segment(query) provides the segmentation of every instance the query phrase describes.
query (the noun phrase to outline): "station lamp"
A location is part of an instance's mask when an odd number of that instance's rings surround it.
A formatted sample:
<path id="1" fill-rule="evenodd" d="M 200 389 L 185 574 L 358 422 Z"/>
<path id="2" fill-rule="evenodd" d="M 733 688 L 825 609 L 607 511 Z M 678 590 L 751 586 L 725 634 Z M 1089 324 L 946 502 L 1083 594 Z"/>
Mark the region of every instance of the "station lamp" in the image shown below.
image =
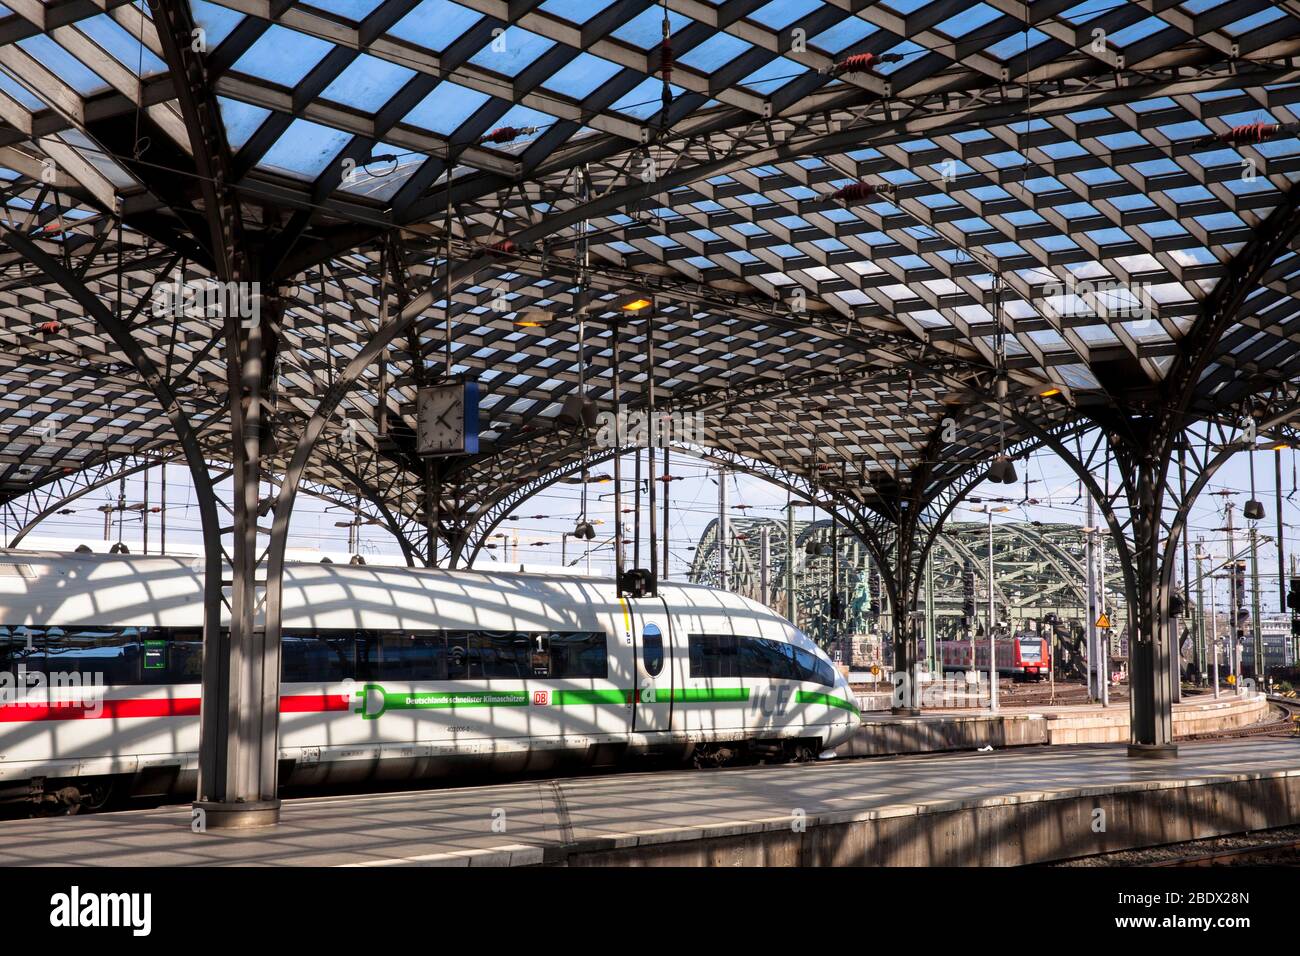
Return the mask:
<path id="1" fill-rule="evenodd" d="M 1011 484 L 1017 482 L 1017 475 L 1010 457 L 1004 453 L 995 456 L 986 475 L 987 480 L 997 483 Z"/>
<path id="2" fill-rule="evenodd" d="M 1265 511 L 1261 501 L 1257 500 L 1255 494 L 1255 479 L 1254 456 L 1252 453 L 1248 458 L 1251 496 L 1243 508 L 1243 514 L 1246 519 L 1253 520 L 1262 519 L 1265 515 Z M 1252 446 L 1251 451 L 1255 451 Z"/>
<path id="3" fill-rule="evenodd" d="M 514 320 L 514 326 L 521 328 L 540 328 L 551 322 L 555 317 L 553 313 L 542 309 L 529 309 L 518 312 Z"/>
<path id="4" fill-rule="evenodd" d="M 624 302 L 619 305 L 620 310 L 626 313 L 636 314 L 651 306 L 652 304 L 651 300 L 643 296 L 637 296 Z"/>

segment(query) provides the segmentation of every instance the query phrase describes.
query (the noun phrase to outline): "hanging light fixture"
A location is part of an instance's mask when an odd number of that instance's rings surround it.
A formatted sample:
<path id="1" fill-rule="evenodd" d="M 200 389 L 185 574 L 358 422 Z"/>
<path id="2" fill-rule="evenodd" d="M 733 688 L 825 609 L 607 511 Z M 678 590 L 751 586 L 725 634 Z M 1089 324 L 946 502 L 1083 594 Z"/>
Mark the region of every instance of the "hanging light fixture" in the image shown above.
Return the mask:
<path id="1" fill-rule="evenodd" d="M 542 328 L 556 318 L 552 312 L 541 309 L 528 309 L 517 313 L 513 323 L 518 328 Z"/>
<path id="2" fill-rule="evenodd" d="M 1252 445 L 1249 461 L 1249 469 L 1251 496 L 1243 508 L 1243 514 L 1246 519 L 1253 520 L 1259 520 L 1265 517 L 1265 510 L 1263 504 L 1256 497 L 1254 459 Z"/>
<path id="3" fill-rule="evenodd" d="M 996 374 L 995 389 L 998 410 L 999 452 L 994 458 L 986 475 L 986 479 L 995 483 L 1011 484 L 1016 482 L 1017 476 L 1011 460 L 1005 450 L 1005 403 L 1008 391 L 1008 383 L 1006 371 L 1005 333 L 1002 312 L 1000 275 L 995 272 L 993 276 L 993 314 L 995 325 L 994 343 L 995 347 L 994 361 Z"/>

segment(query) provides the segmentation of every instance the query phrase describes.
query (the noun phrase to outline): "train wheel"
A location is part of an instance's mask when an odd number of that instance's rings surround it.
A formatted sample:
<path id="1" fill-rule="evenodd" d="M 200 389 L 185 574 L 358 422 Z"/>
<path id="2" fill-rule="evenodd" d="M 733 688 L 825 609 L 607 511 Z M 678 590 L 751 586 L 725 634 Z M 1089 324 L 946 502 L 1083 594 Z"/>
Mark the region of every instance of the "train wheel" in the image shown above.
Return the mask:
<path id="1" fill-rule="evenodd" d="M 710 744 L 696 745 L 692 757 L 694 765 L 697 769 L 714 769 L 724 766 L 732 761 L 736 757 L 736 752 L 728 747 Z"/>
<path id="2" fill-rule="evenodd" d="M 109 804 L 113 795 L 113 781 L 98 781 L 81 790 L 79 808 L 91 812 L 102 810 Z"/>

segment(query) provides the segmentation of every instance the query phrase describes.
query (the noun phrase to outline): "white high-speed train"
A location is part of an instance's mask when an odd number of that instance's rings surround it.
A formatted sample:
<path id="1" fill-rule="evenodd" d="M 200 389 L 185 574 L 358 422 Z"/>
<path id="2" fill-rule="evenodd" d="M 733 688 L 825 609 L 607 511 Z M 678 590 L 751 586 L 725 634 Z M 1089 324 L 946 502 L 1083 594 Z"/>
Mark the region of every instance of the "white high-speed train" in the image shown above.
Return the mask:
<path id="1" fill-rule="evenodd" d="M 743 753 L 805 759 L 847 741 L 859 724 L 858 708 L 846 680 L 804 634 L 760 604 L 730 593 L 690 585 L 661 584 L 658 598 L 620 600 L 609 581 L 554 575 L 300 564 L 285 568 L 280 735 L 282 786 L 430 778 L 471 769 L 515 773 L 569 762 L 603 766 L 638 753 L 715 763 Z M 0 552 L 0 800 L 96 805 L 110 796 L 193 793 L 199 738 L 203 566 L 189 559 Z"/>

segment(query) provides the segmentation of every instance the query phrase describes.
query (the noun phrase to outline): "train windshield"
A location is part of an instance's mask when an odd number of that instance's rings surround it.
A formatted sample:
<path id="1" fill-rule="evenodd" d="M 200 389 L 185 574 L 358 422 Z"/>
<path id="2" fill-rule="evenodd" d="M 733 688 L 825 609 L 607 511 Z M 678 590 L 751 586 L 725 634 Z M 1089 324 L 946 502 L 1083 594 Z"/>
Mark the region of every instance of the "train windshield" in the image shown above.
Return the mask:
<path id="1" fill-rule="evenodd" d="M 1042 641 L 1037 637 L 1033 637 L 1027 636 L 1020 639 L 1020 655 L 1022 661 L 1037 661 L 1041 660 L 1041 655 Z"/>

